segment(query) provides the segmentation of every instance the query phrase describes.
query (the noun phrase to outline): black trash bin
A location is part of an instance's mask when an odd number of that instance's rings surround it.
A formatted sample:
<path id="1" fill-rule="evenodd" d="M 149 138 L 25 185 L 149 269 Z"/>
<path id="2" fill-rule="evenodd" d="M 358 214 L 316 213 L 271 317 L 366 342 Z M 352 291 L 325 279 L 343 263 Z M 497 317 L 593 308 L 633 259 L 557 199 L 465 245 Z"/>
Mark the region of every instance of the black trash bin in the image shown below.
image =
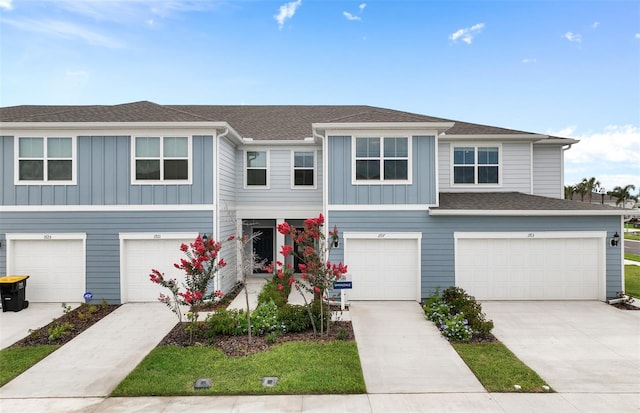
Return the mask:
<path id="1" fill-rule="evenodd" d="M 0 277 L 0 294 L 2 305 L 2 312 L 10 311 L 17 312 L 28 307 L 29 303 L 25 298 L 26 292 L 26 281 L 30 276 L 6 276 L 4 277 Z"/>

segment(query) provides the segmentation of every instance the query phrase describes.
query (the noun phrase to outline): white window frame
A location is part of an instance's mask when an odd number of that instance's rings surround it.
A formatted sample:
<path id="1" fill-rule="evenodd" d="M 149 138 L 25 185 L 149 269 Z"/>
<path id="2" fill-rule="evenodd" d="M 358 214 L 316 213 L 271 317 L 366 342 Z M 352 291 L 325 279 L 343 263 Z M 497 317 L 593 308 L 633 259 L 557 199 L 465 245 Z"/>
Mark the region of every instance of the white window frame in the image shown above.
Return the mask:
<path id="1" fill-rule="evenodd" d="M 164 185 L 169 184 L 184 185 L 188 185 L 192 184 L 193 176 L 193 161 L 192 136 L 187 134 L 187 136 L 178 134 L 164 135 L 144 134 L 146 135 L 136 135 L 131 137 L 131 185 Z M 174 159 L 186 159 L 183 157 L 164 157 L 164 142 L 165 138 L 176 138 L 187 138 L 188 146 L 187 160 L 188 164 L 188 179 L 182 180 L 164 180 L 164 161 Z M 136 159 L 158 159 L 160 163 L 160 180 L 138 180 L 136 177 Z M 136 138 L 159 138 L 160 142 L 160 150 L 158 158 L 136 158 Z"/>
<path id="2" fill-rule="evenodd" d="M 355 135 L 351 137 L 351 158 L 352 180 L 352 185 L 408 185 L 412 184 L 412 139 L 413 135 L 404 136 L 400 134 L 388 134 L 382 135 L 369 134 L 365 135 Z M 356 160 L 379 160 L 380 164 L 380 179 L 376 180 L 356 180 Z M 407 180 L 384 180 L 384 160 L 407 160 Z M 357 158 L 356 153 L 356 143 L 358 138 L 376 138 L 380 139 L 380 157 Z M 408 147 L 407 157 L 401 157 L 385 158 L 384 153 L 384 139 L 406 138 Z"/>
<path id="3" fill-rule="evenodd" d="M 503 152 L 501 143 L 495 143 L 491 142 L 485 143 L 455 142 L 450 145 L 450 184 L 452 187 L 463 188 L 475 188 L 479 187 L 488 188 L 495 188 L 502 187 L 503 179 L 502 180 L 503 162 Z M 498 147 L 498 183 L 478 183 L 478 166 L 495 166 L 494 164 L 480 165 L 478 163 L 478 148 L 493 148 Z M 454 156 L 456 148 L 474 148 L 474 161 L 473 165 L 469 164 L 465 166 L 474 166 L 474 183 L 455 183 L 455 169 Z"/>
<path id="4" fill-rule="evenodd" d="M 263 148 L 252 148 L 243 150 L 243 185 L 244 189 L 270 189 L 270 150 Z M 266 169 L 266 185 L 247 185 L 247 172 L 249 168 L 247 161 L 247 152 L 266 152 L 266 167 L 251 167 L 251 169 Z"/>
<path id="5" fill-rule="evenodd" d="M 301 149 L 297 150 L 291 150 L 291 189 L 317 189 L 317 150 L 312 149 L 310 150 Z M 313 170 L 313 185 L 295 185 L 295 170 Z M 313 168 L 305 167 L 295 167 L 295 153 L 310 152 L 313 154 Z"/>
<path id="6" fill-rule="evenodd" d="M 62 186 L 77 185 L 77 136 L 51 135 L 47 135 L 37 136 L 37 134 L 30 134 L 20 136 L 16 135 L 14 138 L 14 185 L 60 185 Z M 43 160 L 43 180 L 20 180 L 19 173 L 19 166 L 20 160 Z M 43 138 L 43 158 L 21 158 L 19 152 L 19 144 L 20 138 Z M 47 152 L 48 148 L 47 141 L 50 138 L 64 138 L 71 139 L 72 151 L 71 158 L 53 158 L 49 158 Z M 72 175 L 70 180 L 48 180 L 48 166 L 47 164 L 49 160 L 67 160 L 71 160 L 72 164 L 71 169 Z"/>

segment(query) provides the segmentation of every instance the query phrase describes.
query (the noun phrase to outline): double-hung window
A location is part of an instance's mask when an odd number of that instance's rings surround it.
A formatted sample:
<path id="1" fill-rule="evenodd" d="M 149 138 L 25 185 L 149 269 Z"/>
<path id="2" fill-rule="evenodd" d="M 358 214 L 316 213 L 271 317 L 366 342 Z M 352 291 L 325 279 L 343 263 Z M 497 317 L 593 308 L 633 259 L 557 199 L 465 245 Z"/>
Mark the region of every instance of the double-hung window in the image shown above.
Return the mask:
<path id="1" fill-rule="evenodd" d="M 27 184 L 31 183 L 46 184 L 75 184 L 75 167 L 74 163 L 75 145 L 75 138 L 69 137 L 18 137 L 17 144 L 17 183 Z"/>
<path id="2" fill-rule="evenodd" d="M 167 182 L 188 183 L 191 175 L 190 138 L 186 137 L 135 137 L 134 142 L 134 168 L 135 178 L 134 182 L 141 183 L 154 182 Z"/>
<path id="3" fill-rule="evenodd" d="M 293 151 L 293 188 L 311 188 L 315 187 L 315 151 Z"/>
<path id="4" fill-rule="evenodd" d="M 453 184 L 499 184 L 500 166 L 500 148 L 497 146 L 457 146 L 453 148 Z"/>
<path id="5" fill-rule="evenodd" d="M 410 181 L 410 139 L 407 137 L 357 137 L 355 140 L 355 179 L 356 183 L 364 183 L 383 182 L 388 181 L 389 183 L 406 182 Z"/>
<path id="6" fill-rule="evenodd" d="M 268 187 L 268 151 L 245 151 L 245 182 L 247 187 Z"/>

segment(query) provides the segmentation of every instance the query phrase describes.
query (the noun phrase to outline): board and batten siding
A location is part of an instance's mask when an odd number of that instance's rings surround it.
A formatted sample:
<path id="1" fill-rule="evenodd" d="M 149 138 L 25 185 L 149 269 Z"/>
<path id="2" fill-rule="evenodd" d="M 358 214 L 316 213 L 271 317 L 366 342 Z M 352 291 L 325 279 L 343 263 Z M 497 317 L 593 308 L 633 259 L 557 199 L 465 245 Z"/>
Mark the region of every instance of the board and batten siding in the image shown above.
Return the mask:
<path id="1" fill-rule="evenodd" d="M 455 284 L 455 269 L 454 232 L 530 232 L 553 231 L 601 231 L 606 229 L 607 233 L 612 234 L 620 229 L 620 218 L 616 216 L 591 217 L 587 216 L 567 217 L 502 217 L 444 216 L 432 217 L 425 211 L 329 211 L 328 227 L 337 226 L 340 232 L 372 232 L 376 233 L 399 232 L 422 232 L 421 251 L 421 269 L 422 273 L 421 294 L 424 299 L 437 288 L 442 289 Z M 621 279 L 622 265 L 620 247 L 610 247 L 607 243 L 605 247 L 606 271 L 606 298 L 615 298 L 617 292 L 622 290 Z M 330 260 L 335 262 L 344 258 L 343 246 L 332 250 Z"/>
<path id="2" fill-rule="evenodd" d="M 499 186 L 491 185 L 484 187 L 482 185 L 466 186 L 462 186 L 453 185 L 451 179 L 452 168 L 451 147 L 452 143 L 440 141 L 438 149 L 439 186 L 440 192 L 475 192 L 479 191 L 500 192 L 514 192 L 531 193 L 531 151 L 529 142 L 505 142 L 501 144 L 501 182 Z"/>
<path id="3" fill-rule="evenodd" d="M 352 136 L 328 136 L 328 154 L 329 158 L 328 177 L 329 186 L 328 191 L 328 204 L 333 205 L 369 205 L 436 204 L 435 136 L 412 136 L 412 184 L 369 184 L 353 185 L 352 180 Z"/>
<path id="4" fill-rule="evenodd" d="M 78 136 L 77 141 L 77 157 L 76 161 L 77 175 L 77 185 L 14 185 L 14 136 L 3 136 L 1 140 L 0 170 L 2 174 L 1 205 L 15 205 L 45 206 L 60 205 L 142 205 L 213 204 L 213 138 L 209 136 L 192 136 L 192 170 L 193 178 L 191 184 L 159 184 L 147 185 L 131 184 L 131 138 L 127 136 Z"/>
<path id="5" fill-rule="evenodd" d="M 282 206 L 289 207 L 293 206 L 314 207 L 322 208 L 322 190 L 323 186 L 322 177 L 322 152 L 319 147 L 308 147 L 272 148 L 246 147 L 247 151 L 269 150 L 268 175 L 268 189 L 259 187 L 253 188 L 246 188 L 244 184 L 245 175 L 244 170 L 245 164 L 244 160 L 245 152 L 241 149 L 236 151 L 235 169 L 237 178 L 237 206 L 263 206 L 267 207 Z M 292 177 L 293 171 L 291 155 L 293 151 L 316 151 L 316 187 L 312 189 L 292 189 Z"/>
<path id="6" fill-rule="evenodd" d="M 533 144 L 533 194 L 543 196 L 564 199 L 564 193 L 562 173 L 563 151 L 561 146 L 537 145 Z"/>
<path id="7" fill-rule="evenodd" d="M 3 246 L 0 250 L 0 273 L 7 274 L 7 264 L 6 233 L 86 233 L 86 288 L 93 293 L 95 299 L 99 301 L 105 299 L 112 303 L 120 303 L 120 246 L 119 233 L 124 232 L 164 233 L 171 232 L 192 232 L 201 233 L 210 231 L 213 226 L 213 211 L 161 211 L 55 212 L 40 211 L 38 212 L 2 212 L 2 219 L 0 225 L 0 240 Z M 161 272 L 172 273 L 175 268 L 158 268 Z M 82 301 L 82 297 L 78 297 L 78 301 Z"/>

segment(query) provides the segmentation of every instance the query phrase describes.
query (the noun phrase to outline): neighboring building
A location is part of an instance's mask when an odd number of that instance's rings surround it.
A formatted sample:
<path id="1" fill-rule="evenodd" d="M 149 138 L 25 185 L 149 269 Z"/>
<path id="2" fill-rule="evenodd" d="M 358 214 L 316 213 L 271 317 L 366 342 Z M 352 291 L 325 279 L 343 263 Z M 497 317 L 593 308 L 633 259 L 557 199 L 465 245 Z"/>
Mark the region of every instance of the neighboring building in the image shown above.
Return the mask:
<path id="1" fill-rule="evenodd" d="M 274 259 L 282 245 L 293 242 L 276 231 L 276 225 L 286 221 L 298 227 L 305 218 L 325 214 L 328 228 L 339 227 L 341 242 L 330 259 L 347 263 L 354 287 L 349 293 L 351 299 L 421 300 L 437 287 L 461 286 L 480 299 L 608 299 L 623 289 L 622 247 L 610 245 L 613 234 L 622 232 L 621 210 L 563 199 L 563 152 L 578 141 L 367 106 L 182 106 L 140 102 L 109 106 L 23 106 L 0 108 L 0 168 L 2 175 L 0 198 L 0 273 L 31 275 L 26 292 L 30 301 L 80 301 L 85 290 L 111 302 L 155 301 L 160 290 L 148 278 L 151 267 L 181 277 L 172 264 L 182 256 L 177 247 L 203 233 L 221 241 L 238 232 L 262 232 L 253 249 L 264 259 Z M 227 243 L 221 254 L 228 263 L 213 285 L 226 291 L 237 282 L 237 246 Z"/>

